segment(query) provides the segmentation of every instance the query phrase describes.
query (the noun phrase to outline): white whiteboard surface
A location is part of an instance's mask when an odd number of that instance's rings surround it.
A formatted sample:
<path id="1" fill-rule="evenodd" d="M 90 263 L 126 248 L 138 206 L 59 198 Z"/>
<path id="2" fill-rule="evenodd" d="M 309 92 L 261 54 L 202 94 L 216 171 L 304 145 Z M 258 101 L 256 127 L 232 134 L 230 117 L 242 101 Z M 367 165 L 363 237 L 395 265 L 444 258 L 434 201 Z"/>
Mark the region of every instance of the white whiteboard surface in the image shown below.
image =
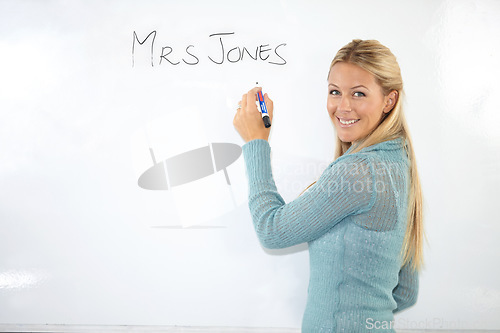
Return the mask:
<path id="1" fill-rule="evenodd" d="M 333 158 L 334 132 L 326 111 L 326 77 L 330 62 L 337 50 L 354 38 L 376 39 L 391 48 L 401 65 L 407 98 L 406 111 L 416 151 L 425 198 L 426 266 L 421 275 L 418 304 L 396 317 L 397 327 L 404 329 L 500 329 L 500 259 L 498 203 L 500 196 L 500 114 L 497 100 L 500 72 L 500 1 L 493 1 L 240 1 L 54 1 L 0 0 L 0 324 L 17 324 L 299 327 L 305 304 L 308 279 L 308 258 L 306 245 L 278 251 L 262 250 L 255 236 L 245 198 L 245 175 L 241 157 L 222 171 L 188 184 L 190 189 L 149 190 L 138 187 L 138 177 L 152 165 L 150 147 L 157 161 L 212 143 L 244 144 L 231 124 L 239 97 L 258 82 L 275 102 L 275 116 L 270 139 L 276 183 L 285 200 L 292 200 L 316 178 Z M 207 200 L 215 200 L 221 206 L 209 214 Z"/>

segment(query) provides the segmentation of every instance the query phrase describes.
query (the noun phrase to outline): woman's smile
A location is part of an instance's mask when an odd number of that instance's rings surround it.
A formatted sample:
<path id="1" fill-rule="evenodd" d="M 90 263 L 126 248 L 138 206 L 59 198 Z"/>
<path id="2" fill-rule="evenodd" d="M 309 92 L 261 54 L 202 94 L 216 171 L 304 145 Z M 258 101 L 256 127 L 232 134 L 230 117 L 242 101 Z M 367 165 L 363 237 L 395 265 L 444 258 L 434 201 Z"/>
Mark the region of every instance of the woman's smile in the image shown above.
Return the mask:
<path id="1" fill-rule="evenodd" d="M 345 128 L 353 126 L 361 119 L 351 119 L 336 117 L 338 119 L 340 126 L 340 127 Z"/>

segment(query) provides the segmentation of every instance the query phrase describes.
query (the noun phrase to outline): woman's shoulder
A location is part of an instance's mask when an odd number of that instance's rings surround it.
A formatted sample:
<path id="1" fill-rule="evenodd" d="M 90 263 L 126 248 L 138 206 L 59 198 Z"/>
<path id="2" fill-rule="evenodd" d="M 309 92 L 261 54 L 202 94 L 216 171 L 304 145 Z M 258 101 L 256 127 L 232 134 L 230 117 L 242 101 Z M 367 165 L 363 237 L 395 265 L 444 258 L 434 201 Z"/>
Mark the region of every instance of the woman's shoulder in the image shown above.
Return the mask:
<path id="1" fill-rule="evenodd" d="M 350 155 L 353 157 L 361 158 L 362 156 L 373 161 L 388 160 L 404 162 L 408 163 L 407 148 L 408 142 L 405 138 L 399 137 L 394 139 L 393 139 L 374 144 L 363 148 L 357 152 L 349 153 L 349 150 L 345 155 L 346 157 Z"/>
<path id="2" fill-rule="evenodd" d="M 365 152 L 388 151 L 386 152 L 397 150 L 404 150 L 406 145 L 408 144 L 407 140 L 402 137 L 398 137 L 393 139 L 385 141 L 380 142 L 369 146 L 362 149 L 358 152 Z"/>
<path id="3" fill-rule="evenodd" d="M 356 152 L 350 152 L 349 150 L 343 155 L 336 159 L 331 165 L 332 166 L 340 167 L 343 169 L 349 169 L 348 166 L 352 169 L 358 169 L 360 166 L 366 170 L 379 168 L 383 165 L 390 164 L 394 168 L 393 164 L 401 166 L 399 167 L 409 166 L 409 160 L 406 152 L 405 145 L 407 145 L 406 139 L 402 138 L 394 139 L 378 143 L 364 148 Z"/>

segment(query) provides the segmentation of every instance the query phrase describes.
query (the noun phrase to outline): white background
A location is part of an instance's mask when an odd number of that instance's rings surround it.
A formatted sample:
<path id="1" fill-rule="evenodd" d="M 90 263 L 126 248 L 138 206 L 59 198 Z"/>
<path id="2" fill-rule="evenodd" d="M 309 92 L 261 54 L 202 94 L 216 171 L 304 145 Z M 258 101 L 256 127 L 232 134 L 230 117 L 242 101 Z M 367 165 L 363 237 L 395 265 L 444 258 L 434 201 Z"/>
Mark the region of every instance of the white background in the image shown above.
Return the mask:
<path id="1" fill-rule="evenodd" d="M 180 229 L 178 207 L 171 191 L 147 191 L 136 185 L 142 169 L 132 138 L 140 129 L 167 115 L 189 109 L 200 114 L 208 142 L 244 143 L 232 127 L 232 119 L 239 96 L 258 82 L 275 102 L 275 114 L 270 141 L 273 151 L 273 167 L 278 188 L 287 201 L 293 200 L 333 159 L 335 133 L 326 112 L 326 78 L 330 62 L 337 50 L 354 38 L 376 39 L 391 48 L 401 65 L 407 98 L 406 111 L 416 151 L 425 198 L 426 265 L 421 275 L 418 305 L 395 317 L 399 328 L 427 328 L 500 329 L 499 241 L 500 153 L 499 109 L 500 1 L 205 1 L 0 1 L 0 323 L 34 324 L 153 325 L 299 327 L 305 305 L 308 277 L 307 246 L 278 251 L 262 250 L 255 236 L 246 202 L 198 228 Z M 247 58 L 237 63 L 213 64 L 207 56 L 218 57 L 219 43 L 212 33 L 235 32 L 223 40 L 228 48 L 268 44 L 271 49 L 286 42 L 278 51 L 287 63 L 281 66 Z M 154 67 L 142 45 L 132 68 L 133 31 L 143 39 L 155 29 Z M 161 49 L 170 46 L 179 65 L 159 64 Z M 181 61 L 187 47 L 200 58 L 197 65 L 189 66 Z M 245 176 L 242 168 L 232 173 L 237 188 Z M 180 143 L 190 124 L 181 123 L 177 135 Z M 198 194 L 188 205 L 195 211 L 203 197 Z"/>

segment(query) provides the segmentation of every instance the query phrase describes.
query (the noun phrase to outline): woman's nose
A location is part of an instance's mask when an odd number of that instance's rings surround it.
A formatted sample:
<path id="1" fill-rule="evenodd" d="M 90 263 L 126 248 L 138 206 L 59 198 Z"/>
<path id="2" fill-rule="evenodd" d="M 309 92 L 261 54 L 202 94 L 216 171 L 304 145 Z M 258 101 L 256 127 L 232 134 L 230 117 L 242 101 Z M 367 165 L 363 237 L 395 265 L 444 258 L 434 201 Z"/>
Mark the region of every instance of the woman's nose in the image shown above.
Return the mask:
<path id="1" fill-rule="evenodd" d="M 342 96 L 339 103 L 340 103 L 338 107 L 339 111 L 342 111 L 347 112 L 351 111 L 350 102 L 349 98 L 345 96 Z"/>

